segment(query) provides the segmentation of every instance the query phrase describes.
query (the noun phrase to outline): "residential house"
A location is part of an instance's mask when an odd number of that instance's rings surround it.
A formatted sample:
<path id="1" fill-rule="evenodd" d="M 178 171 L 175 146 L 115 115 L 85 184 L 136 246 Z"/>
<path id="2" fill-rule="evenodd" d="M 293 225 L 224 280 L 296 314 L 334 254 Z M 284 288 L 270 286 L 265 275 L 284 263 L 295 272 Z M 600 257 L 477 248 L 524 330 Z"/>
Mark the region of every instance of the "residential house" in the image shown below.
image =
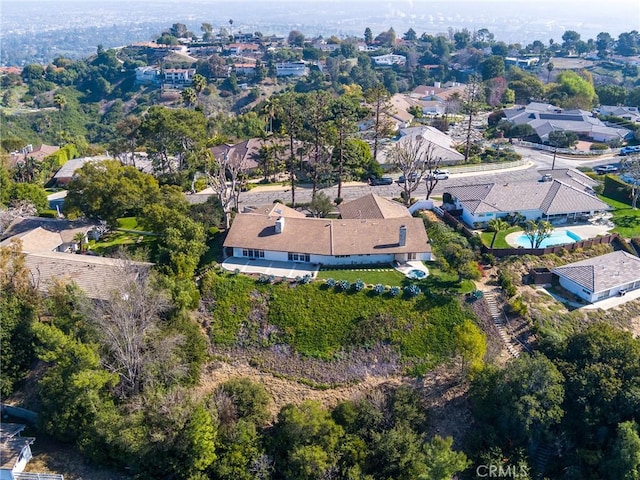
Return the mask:
<path id="1" fill-rule="evenodd" d="M 250 76 L 255 74 L 256 65 L 255 61 L 251 62 L 246 59 L 243 59 L 243 62 L 233 63 L 233 69 L 238 76 Z"/>
<path id="2" fill-rule="evenodd" d="M 446 134 L 433 127 L 427 126 L 405 128 L 400 131 L 400 138 L 396 141 L 388 145 L 380 152 L 378 160 L 382 163 L 391 163 L 388 157 L 395 146 L 406 144 L 413 142 L 424 141 L 424 145 L 420 155 L 424 154 L 427 148 L 433 148 L 432 153 L 433 159 L 440 162 L 440 165 L 452 165 L 460 163 L 464 161 L 464 155 L 455 150 L 453 139 Z"/>
<path id="3" fill-rule="evenodd" d="M 163 80 L 166 85 L 174 87 L 183 87 L 191 85 L 193 77 L 196 73 L 196 69 L 192 68 L 182 69 L 174 69 L 163 69 L 162 74 Z"/>
<path id="4" fill-rule="evenodd" d="M 560 285 L 568 291 L 590 303 L 595 302 L 618 295 L 624 295 L 626 292 L 640 288 L 640 258 L 623 251 L 616 251 L 611 253 L 554 268 L 552 272 L 558 279 Z"/>
<path id="5" fill-rule="evenodd" d="M 566 184 L 589 194 L 594 194 L 594 189 L 600 182 L 577 170 L 566 168 L 561 168 L 557 169 L 542 169 L 537 171 L 541 175 L 541 179 L 548 179 L 550 178 L 558 180 Z"/>
<path id="6" fill-rule="evenodd" d="M 353 200 L 341 203 L 338 207 L 339 212 L 342 219 L 374 219 L 399 218 L 412 217 L 408 209 L 404 205 L 372 193 Z"/>
<path id="7" fill-rule="evenodd" d="M 73 178 L 75 172 L 87 163 L 94 163 L 107 160 L 113 160 L 112 157 L 105 155 L 98 155 L 100 156 L 88 157 L 83 157 L 69 160 L 57 171 L 53 178 L 53 181 L 56 186 L 66 186 Z"/>
<path id="8" fill-rule="evenodd" d="M 538 64 L 540 60 L 539 57 L 527 57 L 523 58 L 517 57 L 505 57 L 505 66 L 514 66 L 518 67 L 522 69 L 529 69 Z"/>
<path id="9" fill-rule="evenodd" d="M 385 55 L 375 56 L 371 57 L 374 62 L 377 66 L 383 66 L 404 65 L 406 62 L 406 57 L 401 55 L 391 54 L 387 54 Z"/>
<path id="10" fill-rule="evenodd" d="M 640 112 L 638 107 L 622 106 L 612 106 L 602 105 L 595 111 L 599 114 L 605 116 L 613 116 L 625 119 L 626 120 L 634 122 L 640 122 Z"/>
<path id="11" fill-rule="evenodd" d="M 93 224 L 60 220 L 28 218 L 12 226 L 8 234 L 12 235 L 0 243 L 0 247 L 6 247 L 16 240 L 21 242 L 26 267 L 30 270 L 31 280 L 38 290 L 46 292 L 54 281 L 75 282 L 88 298 L 100 300 L 108 300 L 113 292 L 122 282 L 122 277 L 125 273 L 125 263 L 118 259 L 68 253 L 79 250 L 76 236 L 79 232 L 84 234 L 83 242 L 87 243 L 87 237 L 99 235 L 99 228 Z M 153 264 L 144 262 L 130 262 L 134 268 L 140 270 L 148 270 Z"/>
<path id="12" fill-rule="evenodd" d="M 564 110 L 551 104 L 532 102 L 526 106 L 519 106 L 504 110 L 506 120 L 516 125 L 527 124 L 531 126 L 542 142 L 547 142 L 552 131 L 562 131 L 573 132 L 579 136 L 599 142 L 607 142 L 613 140 L 622 140 L 628 137 L 631 133 L 629 129 L 607 126 L 590 112 L 582 110 Z"/>
<path id="13" fill-rule="evenodd" d="M 400 262 L 411 260 L 431 260 L 431 249 L 422 219 L 410 217 L 365 219 L 343 219 L 339 220 L 291 216 L 289 211 L 273 212 L 268 215 L 257 213 L 241 213 L 236 216 L 224 243 L 225 256 L 256 260 L 283 262 L 299 262 L 323 265 L 359 265 Z"/>
<path id="14" fill-rule="evenodd" d="M 32 158 L 40 163 L 47 157 L 58 151 L 61 147 L 44 144 L 34 148 L 32 144 L 28 144 L 19 151 L 12 152 L 10 155 L 9 166 L 13 167 L 14 166 L 28 158 Z"/>
<path id="15" fill-rule="evenodd" d="M 451 211 L 460 211 L 463 222 L 475 228 L 485 227 L 491 219 L 502 218 L 519 213 L 529 220 L 546 220 L 555 224 L 577 219 L 581 219 L 611 209 L 608 205 L 583 188 L 570 185 L 554 178 L 550 181 L 537 181 L 506 183 L 490 183 L 460 186 L 445 186 L 443 198 L 443 209 Z"/>
<path id="16" fill-rule="evenodd" d="M 244 171 L 250 171 L 254 170 L 260 166 L 260 149 L 265 146 L 281 145 L 282 149 L 281 160 L 289 156 L 289 143 L 282 139 L 276 141 L 272 140 L 266 140 L 259 138 L 254 138 L 235 144 L 222 144 L 209 149 L 215 158 L 222 158 L 226 156 L 240 162 Z M 307 162 L 309 153 L 303 155 L 301 162 Z M 300 142 L 296 140 L 293 145 L 296 149 L 301 146 Z"/>
<path id="17" fill-rule="evenodd" d="M 445 84 L 435 81 L 433 86 L 428 86 L 422 85 L 415 88 L 409 95 L 413 102 L 422 107 L 422 111 L 424 115 L 444 115 L 451 109 L 448 104 L 457 96 L 463 97 L 466 85 L 456 82 L 449 82 Z"/>
<path id="18" fill-rule="evenodd" d="M 298 61 L 294 62 L 290 62 L 276 63 L 276 72 L 277 76 L 296 76 L 300 77 L 308 74 L 308 69 L 304 61 Z"/>
<path id="19" fill-rule="evenodd" d="M 260 49 L 260 45 L 253 43 L 233 43 L 226 46 L 225 50 L 228 55 L 233 55 L 254 54 L 258 53 Z"/>
<path id="20" fill-rule="evenodd" d="M 161 71 L 159 67 L 155 66 L 145 66 L 141 67 L 137 67 L 135 70 L 135 83 L 145 85 L 159 85 L 161 77 Z"/>

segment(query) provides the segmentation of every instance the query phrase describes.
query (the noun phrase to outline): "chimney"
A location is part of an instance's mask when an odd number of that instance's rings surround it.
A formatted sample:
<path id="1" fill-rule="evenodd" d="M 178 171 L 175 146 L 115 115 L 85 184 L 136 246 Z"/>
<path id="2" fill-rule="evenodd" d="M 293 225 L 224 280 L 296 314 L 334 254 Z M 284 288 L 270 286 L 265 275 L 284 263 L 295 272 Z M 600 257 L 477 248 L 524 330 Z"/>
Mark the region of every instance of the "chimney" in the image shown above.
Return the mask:
<path id="1" fill-rule="evenodd" d="M 437 81 L 435 82 L 434 83 L 434 87 L 437 88 L 441 88 L 441 82 Z"/>
<path id="2" fill-rule="evenodd" d="M 284 231 L 285 221 L 284 217 L 278 217 L 278 218 L 275 223 L 275 232 L 278 233 L 278 234 L 283 232 Z"/>
<path id="3" fill-rule="evenodd" d="M 399 246 L 406 246 L 406 238 L 407 232 L 406 227 L 405 225 L 401 225 L 399 229 Z"/>

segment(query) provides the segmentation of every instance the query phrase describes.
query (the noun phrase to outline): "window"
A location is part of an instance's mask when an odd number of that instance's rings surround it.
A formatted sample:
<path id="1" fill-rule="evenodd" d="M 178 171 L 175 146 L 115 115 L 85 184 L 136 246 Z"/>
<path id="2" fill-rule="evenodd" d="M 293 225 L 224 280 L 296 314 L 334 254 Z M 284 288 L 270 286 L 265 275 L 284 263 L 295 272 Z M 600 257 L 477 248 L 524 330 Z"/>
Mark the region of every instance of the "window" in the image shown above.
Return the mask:
<path id="1" fill-rule="evenodd" d="M 288 255 L 288 259 L 289 261 L 293 261 L 310 262 L 310 254 L 300 253 L 295 253 L 289 252 Z"/>
<path id="2" fill-rule="evenodd" d="M 243 253 L 242 253 L 244 257 L 255 258 L 264 258 L 264 252 L 263 250 L 251 249 L 243 249 Z"/>

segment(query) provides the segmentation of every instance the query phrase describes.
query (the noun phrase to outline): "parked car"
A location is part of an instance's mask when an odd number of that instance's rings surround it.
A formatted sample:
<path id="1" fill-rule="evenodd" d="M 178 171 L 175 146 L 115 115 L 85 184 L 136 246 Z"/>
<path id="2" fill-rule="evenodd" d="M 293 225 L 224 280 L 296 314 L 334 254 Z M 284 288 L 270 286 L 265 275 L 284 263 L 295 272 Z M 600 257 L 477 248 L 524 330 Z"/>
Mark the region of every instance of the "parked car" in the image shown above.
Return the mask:
<path id="1" fill-rule="evenodd" d="M 623 147 L 620 151 L 620 156 L 624 156 L 636 153 L 640 153 L 640 145 L 636 146 L 629 146 Z"/>
<path id="2" fill-rule="evenodd" d="M 410 174 L 408 178 L 410 182 L 414 182 L 417 181 L 418 177 L 418 173 L 414 172 Z M 405 183 L 405 178 L 407 178 L 403 175 L 401 175 L 398 180 L 399 185 L 400 184 Z"/>
<path id="3" fill-rule="evenodd" d="M 594 170 L 597 173 L 601 175 L 612 173 L 616 173 L 620 170 L 618 166 L 613 164 L 608 164 L 610 165 L 603 165 L 595 167 Z"/>
<path id="4" fill-rule="evenodd" d="M 379 178 L 370 178 L 368 183 L 372 186 L 388 185 L 392 185 L 394 180 L 390 177 L 383 177 Z"/>
<path id="5" fill-rule="evenodd" d="M 445 180 L 449 178 L 449 172 L 447 171 L 443 171 L 435 170 L 435 171 L 431 173 L 426 176 L 426 180 L 432 180 L 430 179 L 441 180 Z"/>

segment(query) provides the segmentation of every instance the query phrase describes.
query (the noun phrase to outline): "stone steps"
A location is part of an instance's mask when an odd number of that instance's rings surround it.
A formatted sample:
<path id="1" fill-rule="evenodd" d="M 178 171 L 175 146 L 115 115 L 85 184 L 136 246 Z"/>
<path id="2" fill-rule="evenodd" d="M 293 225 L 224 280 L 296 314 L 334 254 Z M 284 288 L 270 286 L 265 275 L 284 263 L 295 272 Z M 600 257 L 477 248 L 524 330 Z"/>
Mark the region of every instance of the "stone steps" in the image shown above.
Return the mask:
<path id="1" fill-rule="evenodd" d="M 505 327 L 495 294 L 492 292 L 484 292 L 484 299 L 489 309 L 490 314 L 498 331 L 499 335 L 503 341 L 508 352 L 512 357 L 516 358 L 520 355 L 520 351 L 514 344 Z"/>

